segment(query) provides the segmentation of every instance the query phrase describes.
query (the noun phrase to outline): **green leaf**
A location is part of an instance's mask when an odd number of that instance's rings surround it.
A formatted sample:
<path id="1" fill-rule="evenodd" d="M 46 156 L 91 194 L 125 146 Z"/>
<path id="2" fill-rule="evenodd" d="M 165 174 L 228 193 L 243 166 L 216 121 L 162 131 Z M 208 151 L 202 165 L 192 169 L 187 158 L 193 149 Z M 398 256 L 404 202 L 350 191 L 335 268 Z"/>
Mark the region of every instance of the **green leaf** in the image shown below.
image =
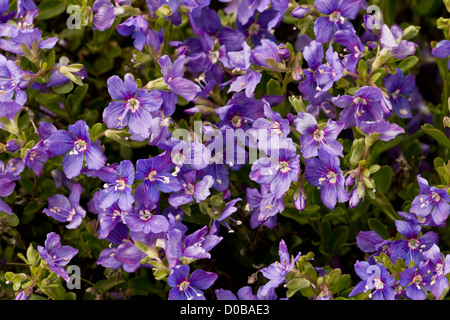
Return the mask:
<path id="1" fill-rule="evenodd" d="M 329 239 L 328 240 L 329 253 L 333 255 L 339 252 L 341 248 L 341 245 L 347 242 L 349 233 L 348 227 L 344 226 L 340 226 L 333 230 L 332 232 Z"/>
<path id="2" fill-rule="evenodd" d="M 107 129 L 107 127 L 105 123 L 97 123 L 91 128 L 90 128 L 89 132 L 91 140 L 92 141 L 98 140 L 97 139 L 99 134 L 103 132 Z"/>
<path id="3" fill-rule="evenodd" d="M 383 0 L 383 1 L 380 6 L 382 8 L 382 12 L 385 24 L 389 26 L 393 25 L 396 15 L 397 0 Z"/>
<path id="4" fill-rule="evenodd" d="M 39 10 L 38 15 L 38 19 L 41 20 L 45 20 L 53 18 L 59 15 L 65 11 L 66 9 L 66 5 L 64 2 L 56 0 L 49 0 L 43 2 L 39 4 L 38 8 Z"/>
<path id="5" fill-rule="evenodd" d="M 73 88 L 74 86 L 72 81 L 68 81 L 68 82 L 59 86 L 54 86 L 53 89 L 56 93 L 61 94 L 66 94 L 70 92 Z"/>
<path id="6" fill-rule="evenodd" d="M 371 230 L 374 231 L 380 235 L 385 240 L 390 238 L 390 236 L 385 225 L 379 220 L 375 218 L 371 218 L 368 220 L 368 224 Z"/>
<path id="7" fill-rule="evenodd" d="M 39 93 L 36 97 L 36 101 L 42 105 L 45 108 L 50 111 L 54 113 L 59 117 L 64 118 L 62 119 L 68 120 L 69 117 L 67 111 L 63 110 L 60 106 L 58 102 L 61 101 L 61 97 L 59 94 L 49 93 Z"/>
<path id="8" fill-rule="evenodd" d="M 419 58 L 415 56 L 409 56 L 400 62 L 398 66 L 403 72 L 404 73 L 406 72 L 415 66 L 419 60 Z"/>
<path id="9" fill-rule="evenodd" d="M 307 288 L 310 286 L 310 282 L 307 280 L 303 278 L 294 278 L 293 280 L 289 281 L 286 285 L 287 289 L 288 287 L 287 296 L 288 298 L 292 297 L 297 291 Z"/>
<path id="10" fill-rule="evenodd" d="M 424 132 L 435 139 L 438 143 L 447 148 L 450 149 L 450 141 L 448 137 L 441 131 L 430 124 L 424 124 L 421 128 Z"/>
<path id="11" fill-rule="evenodd" d="M 377 191 L 378 189 L 381 193 L 386 194 L 388 193 L 392 180 L 393 172 L 392 168 L 389 166 L 382 166 L 377 172 L 372 175 L 373 180 L 375 181 L 375 187 Z"/>
<path id="12" fill-rule="evenodd" d="M 17 215 L 13 213 L 12 215 L 8 214 L 9 213 L 0 212 L 0 219 L 5 218 L 6 218 L 7 224 L 9 226 L 14 227 L 18 226 L 18 225 L 20 221 Z"/>
<path id="13" fill-rule="evenodd" d="M 329 287 L 330 291 L 334 294 L 337 294 L 350 287 L 352 283 L 351 276 L 347 274 L 346 274 L 344 275 L 343 275 L 335 282 Z"/>
<path id="14" fill-rule="evenodd" d="M 268 96 L 269 95 L 282 95 L 282 91 L 279 82 L 274 79 L 270 79 L 270 81 L 268 82 L 266 87 Z"/>

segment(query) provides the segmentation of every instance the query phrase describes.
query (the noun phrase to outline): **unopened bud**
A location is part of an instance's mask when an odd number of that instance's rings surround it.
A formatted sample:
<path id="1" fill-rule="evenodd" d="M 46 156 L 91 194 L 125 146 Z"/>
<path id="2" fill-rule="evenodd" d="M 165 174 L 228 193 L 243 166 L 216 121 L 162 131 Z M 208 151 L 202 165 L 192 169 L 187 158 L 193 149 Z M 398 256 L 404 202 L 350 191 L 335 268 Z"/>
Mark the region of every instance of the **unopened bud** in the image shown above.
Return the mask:
<path id="1" fill-rule="evenodd" d="M 417 26 L 409 26 L 403 31 L 403 35 L 402 39 L 405 40 L 410 40 L 419 34 L 421 27 Z"/>
<path id="2" fill-rule="evenodd" d="M 391 56 L 390 54 L 390 50 L 386 48 L 383 48 L 380 52 L 375 59 L 375 60 L 372 65 L 372 70 L 376 70 L 380 68 L 389 60 Z"/>

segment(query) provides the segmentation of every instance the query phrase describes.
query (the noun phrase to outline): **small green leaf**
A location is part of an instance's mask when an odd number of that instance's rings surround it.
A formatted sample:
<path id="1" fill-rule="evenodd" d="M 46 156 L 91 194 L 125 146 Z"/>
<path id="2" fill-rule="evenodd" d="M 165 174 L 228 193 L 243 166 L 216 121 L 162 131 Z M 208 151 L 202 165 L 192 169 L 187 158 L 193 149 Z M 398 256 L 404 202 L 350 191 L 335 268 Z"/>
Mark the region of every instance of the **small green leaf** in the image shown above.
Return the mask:
<path id="1" fill-rule="evenodd" d="M 269 95 L 281 95 L 282 93 L 281 87 L 279 83 L 274 79 L 270 79 L 266 87 L 268 96 Z"/>
<path id="2" fill-rule="evenodd" d="M 389 166 L 382 166 L 377 172 L 372 175 L 372 177 L 375 182 L 375 186 L 376 190 L 377 190 L 384 194 L 387 194 L 389 190 L 392 181 L 393 171 L 391 167 Z"/>
<path id="3" fill-rule="evenodd" d="M 429 124 L 424 124 L 421 128 L 424 132 L 434 138 L 438 143 L 447 148 L 450 149 L 450 141 L 448 137 L 441 131 L 435 128 L 433 125 Z"/>
<path id="4" fill-rule="evenodd" d="M 328 242 L 329 252 L 330 254 L 334 254 L 338 253 L 341 248 L 341 245 L 347 242 L 349 233 L 348 227 L 344 226 L 340 226 L 333 230 L 329 238 Z"/>
<path id="5" fill-rule="evenodd" d="M 44 1 L 39 4 L 38 7 L 39 10 L 38 15 L 38 19 L 41 20 L 45 20 L 53 18 L 59 15 L 65 11 L 66 9 L 66 4 L 63 2 L 56 0 L 47 0 L 49 1 Z"/>
<path id="6" fill-rule="evenodd" d="M 381 221 L 375 218 L 371 218 L 368 220 L 368 224 L 371 230 L 374 231 L 378 234 L 384 239 L 389 239 L 389 237 L 390 237 L 386 227 Z"/>
<path id="7" fill-rule="evenodd" d="M 73 88 L 74 86 L 72 81 L 65 82 L 67 83 L 57 86 L 52 87 L 55 92 L 59 94 L 66 94 L 70 92 Z"/>
<path id="8" fill-rule="evenodd" d="M 419 60 L 419 58 L 415 56 L 409 56 L 400 62 L 398 66 L 402 71 L 404 73 L 408 71 L 416 65 Z"/>

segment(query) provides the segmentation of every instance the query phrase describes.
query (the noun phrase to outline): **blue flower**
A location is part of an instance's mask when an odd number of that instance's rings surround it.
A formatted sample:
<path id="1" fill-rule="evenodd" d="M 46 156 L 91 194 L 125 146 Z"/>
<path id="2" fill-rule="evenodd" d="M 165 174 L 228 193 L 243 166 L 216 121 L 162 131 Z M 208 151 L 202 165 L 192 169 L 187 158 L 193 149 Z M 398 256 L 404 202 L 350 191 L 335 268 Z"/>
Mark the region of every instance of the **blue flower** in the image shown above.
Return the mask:
<path id="1" fill-rule="evenodd" d="M 42 259 L 46 261 L 49 268 L 54 272 L 61 277 L 66 281 L 70 280 L 67 272 L 64 268 L 70 261 L 78 252 L 78 250 L 70 246 L 61 246 L 60 236 L 54 232 L 50 232 L 47 236 L 45 243 L 45 247 L 39 246 L 37 248 L 40 255 Z"/>
<path id="2" fill-rule="evenodd" d="M 100 146 L 92 143 L 89 134 L 89 128 L 84 120 L 78 120 L 75 124 L 69 125 L 68 130 L 58 130 L 52 134 L 47 140 L 47 149 L 54 155 L 65 155 L 63 161 L 63 168 L 64 172 L 69 179 L 79 175 L 84 163 L 84 159 L 86 159 L 86 166 L 90 169 L 96 170 L 105 166 L 106 158 Z"/>
<path id="3" fill-rule="evenodd" d="M 134 199 L 132 193 L 132 186 L 135 176 L 133 164 L 128 160 L 121 161 L 117 171 L 108 167 L 106 172 L 99 177 L 106 182 L 103 189 L 101 190 L 99 198 L 99 208 L 107 208 L 114 204 L 117 200 L 120 210 L 127 211 L 131 210 Z"/>
<path id="4" fill-rule="evenodd" d="M 292 182 L 297 182 L 300 171 L 300 156 L 296 153 L 296 148 L 291 138 L 280 138 L 276 139 L 275 137 L 270 140 L 275 142 L 271 142 L 268 151 L 268 157 L 264 157 L 259 159 L 254 162 L 251 169 L 250 178 L 256 182 L 262 184 L 270 184 L 270 192 L 280 199 L 289 188 Z"/>
<path id="5" fill-rule="evenodd" d="M 370 292 L 369 297 L 374 300 L 395 300 L 395 295 L 394 291 L 392 287 L 394 283 L 393 279 L 386 268 L 380 264 L 371 265 L 365 261 L 357 261 L 355 264 L 355 271 L 362 280 L 362 281 L 357 284 L 350 293 L 349 298 L 363 292 Z"/>
<path id="6" fill-rule="evenodd" d="M 188 101 L 192 101 L 196 96 L 200 89 L 196 84 L 189 80 L 184 78 L 184 72 L 185 60 L 187 58 L 183 55 L 177 58 L 173 64 L 172 63 L 168 55 L 165 55 L 160 58 L 158 62 L 161 68 L 161 71 L 163 75 L 163 78 L 169 89 L 173 92 L 179 95 Z"/>
<path id="7" fill-rule="evenodd" d="M 316 186 L 320 189 L 321 200 L 325 206 L 331 210 L 335 208 L 337 201 L 342 202 L 349 201 L 350 195 L 344 188 L 344 178 L 341 172 L 339 159 L 337 155 L 329 153 L 325 148 L 319 148 L 318 154 L 318 158 L 310 158 L 305 160 L 305 178 L 311 185 Z"/>
<path id="8" fill-rule="evenodd" d="M 295 266 L 296 262 L 300 259 L 301 253 L 299 252 L 296 256 L 291 258 L 284 240 L 281 240 L 279 244 L 279 249 L 278 253 L 280 258 L 279 262 L 277 261 L 269 266 L 260 270 L 265 278 L 270 280 L 262 287 L 261 294 L 263 296 L 268 296 L 271 290 L 276 288 L 285 281 L 286 276 Z"/>
<path id="9" fill-rule="evenodd" d="M 388 76 L 384 80 L 384 85 L 387 90 L 389 94 L 389 98 L 397 115 L 401 118 L 412 118 L 411 110 L 411 106 L 408 98 L 413 92 L 416 86 L 415 82 L 415 78 L 413 74 L 410 74 L 405 77 L 401 69 L 396 68 L 396 73 Z"/>
<path id="10" fill-rule="evenodd" d="M 159 201 L 160 195 L 160 191 L 166 193 L 176 192 L 180 191 L 182 186 L 176 177 L 172 175 L 171 171 L 175 168 L 167 151 L 157 156 L 149 159 L 139 159 L 136 164 L 136 180 L 143 180 L 147 188 L 147 193 L 151 202 L 155 203 Z"/>
<path id="11" fill-rule="evenodd" d="M 314 31 L 317 42 L 326 43 L 331 40 L 333 34 L 339 30 L 348 29 L 352 27 L 351 23 L 344 18 L 351 19 L 355 19 L 361 7 L 361 0 L 316 0 L 314 5 L 320 13 L 327 15 L 319 17 L 315 22 L 314 27 Z"/>
<path id="12" fill-rule="evenodd" d="M 318 150 L 321 148 L 326 148 L 331 153 L 343 157 L 343 146 L 336 140 L 339 134 L 344 127 L 344 123 L 340 122 L 336 122 L 330 119 L 328 119 L 326 126 L 319 128 L 316 118 L 312 115 L 308 113 L 300 112 L 294 121 L 294 125 L 301 135 L 300 139 L 301 145 L 301 151 L 304 158 L 318 157 Z"/>
<path id="13" fill-rule="evenodd" d="M 74 229 L 78 228 L 81 224 L 82 220 L 85 216 L 86 212 L 79 204 L 81 193 L 81 184 L 74 184 L 71 191 L 69 198 L 61 194 L 57 194 L 48 199 L 48 208 L 44 209 L 43 211 L 46 215 L 51 217 L 58 221 L 63 222 L 69 222 L 65 227 L 69 229 Z"/>
<path id="14" fill-rule="evenodd" d="M 424 263 L 419 268 L 415 267 L 409 268 L 401 272 L 400 276 L 400 280 L 399 284 L 404 288 L 405 288 L 405 292 L 408 297 L 413 300 L 425 300 L 427 296 L 428 291 L 430 291 L 430 286 L 432 275 L 430 272 L 432 267 L 428 263 Z"/>
<path id="15" fill-rule="evenodd" d="M 431 215 L 432 221 L 432 225 L 437 226 L 444 226 L 447 218 L 450 213 L 450 203 L 449 205 L 450 197 L 446 190 L 437 188 L 433 186 L 430 187 L 427 180 L 418 175 L 417 178 L 420 188 L 419 195 L 414 198 L 411 204 L 410 212 L 416 214 L 419 220 L 420 221 Z"/>
<path id="16" fill-rule="evenodd" d="M 108 91 L 113 101 L 107 106 L 103 112 L 103 120 L 109 128 L 123 129 L 128 125 L 129 130 L 133 135 L 130 139 L 140 140 L 147 139 L 150 135 L 150 123 L 153 118 L 152 113 L 159 110 L 162 103 L 162 99 L 161 95 L 158 91 L 154 90 L 150 92 L 144 89 L 139 89 L 132 74 L 128 73 L 124 77 L 124 82 L 117 76 L 110 77 L 107 82 L 108 86 Z"/>
<path id="17" fill-rule="evenodd" d="M 399 258 L 403 259 L 407 266 L 412 259 L 417 267 L 421 261 L 425 260 L 422 254 L 425 251 L 431 248 L 434 244 L 438 244 L 439 238 L 436 232 L 430 231 L 419 237 L 422 228 L 419 224 L 411 220 L 404 221 L 396 220 L 395 223 L 397 231 L 407 239 L 399 239 L 394 241 L 390 247 L 391 253 L 391 259 L 395 262 Z"/>
<path id="18" fill-rule="evenodd" d="M 206 290 L 215 282 L 218 277 L 215 273 L 202 270 L 195 270 L 189 277 L 190 265 L 179 265 L 172 268 L 168 280 L 168 284 L 172 288 L 169 293 L 168 300 L 205 300 L 202 290 Z"/>

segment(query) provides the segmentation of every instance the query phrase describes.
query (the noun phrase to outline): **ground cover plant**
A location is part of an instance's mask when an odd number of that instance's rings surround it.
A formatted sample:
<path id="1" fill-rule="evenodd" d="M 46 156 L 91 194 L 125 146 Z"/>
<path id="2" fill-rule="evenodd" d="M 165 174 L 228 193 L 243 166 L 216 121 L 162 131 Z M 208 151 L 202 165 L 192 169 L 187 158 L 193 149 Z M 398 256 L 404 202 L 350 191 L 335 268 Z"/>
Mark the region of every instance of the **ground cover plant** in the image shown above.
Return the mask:
<path id="1" fill-rule="evenodd" d="M 450 192 L 450 113 L 450 1 L 280 0 L 0 0 L 0 298 L 4 300 L 120 300 L 141 299 L 164 300 L 447 300 L 450 272 Z"/>

